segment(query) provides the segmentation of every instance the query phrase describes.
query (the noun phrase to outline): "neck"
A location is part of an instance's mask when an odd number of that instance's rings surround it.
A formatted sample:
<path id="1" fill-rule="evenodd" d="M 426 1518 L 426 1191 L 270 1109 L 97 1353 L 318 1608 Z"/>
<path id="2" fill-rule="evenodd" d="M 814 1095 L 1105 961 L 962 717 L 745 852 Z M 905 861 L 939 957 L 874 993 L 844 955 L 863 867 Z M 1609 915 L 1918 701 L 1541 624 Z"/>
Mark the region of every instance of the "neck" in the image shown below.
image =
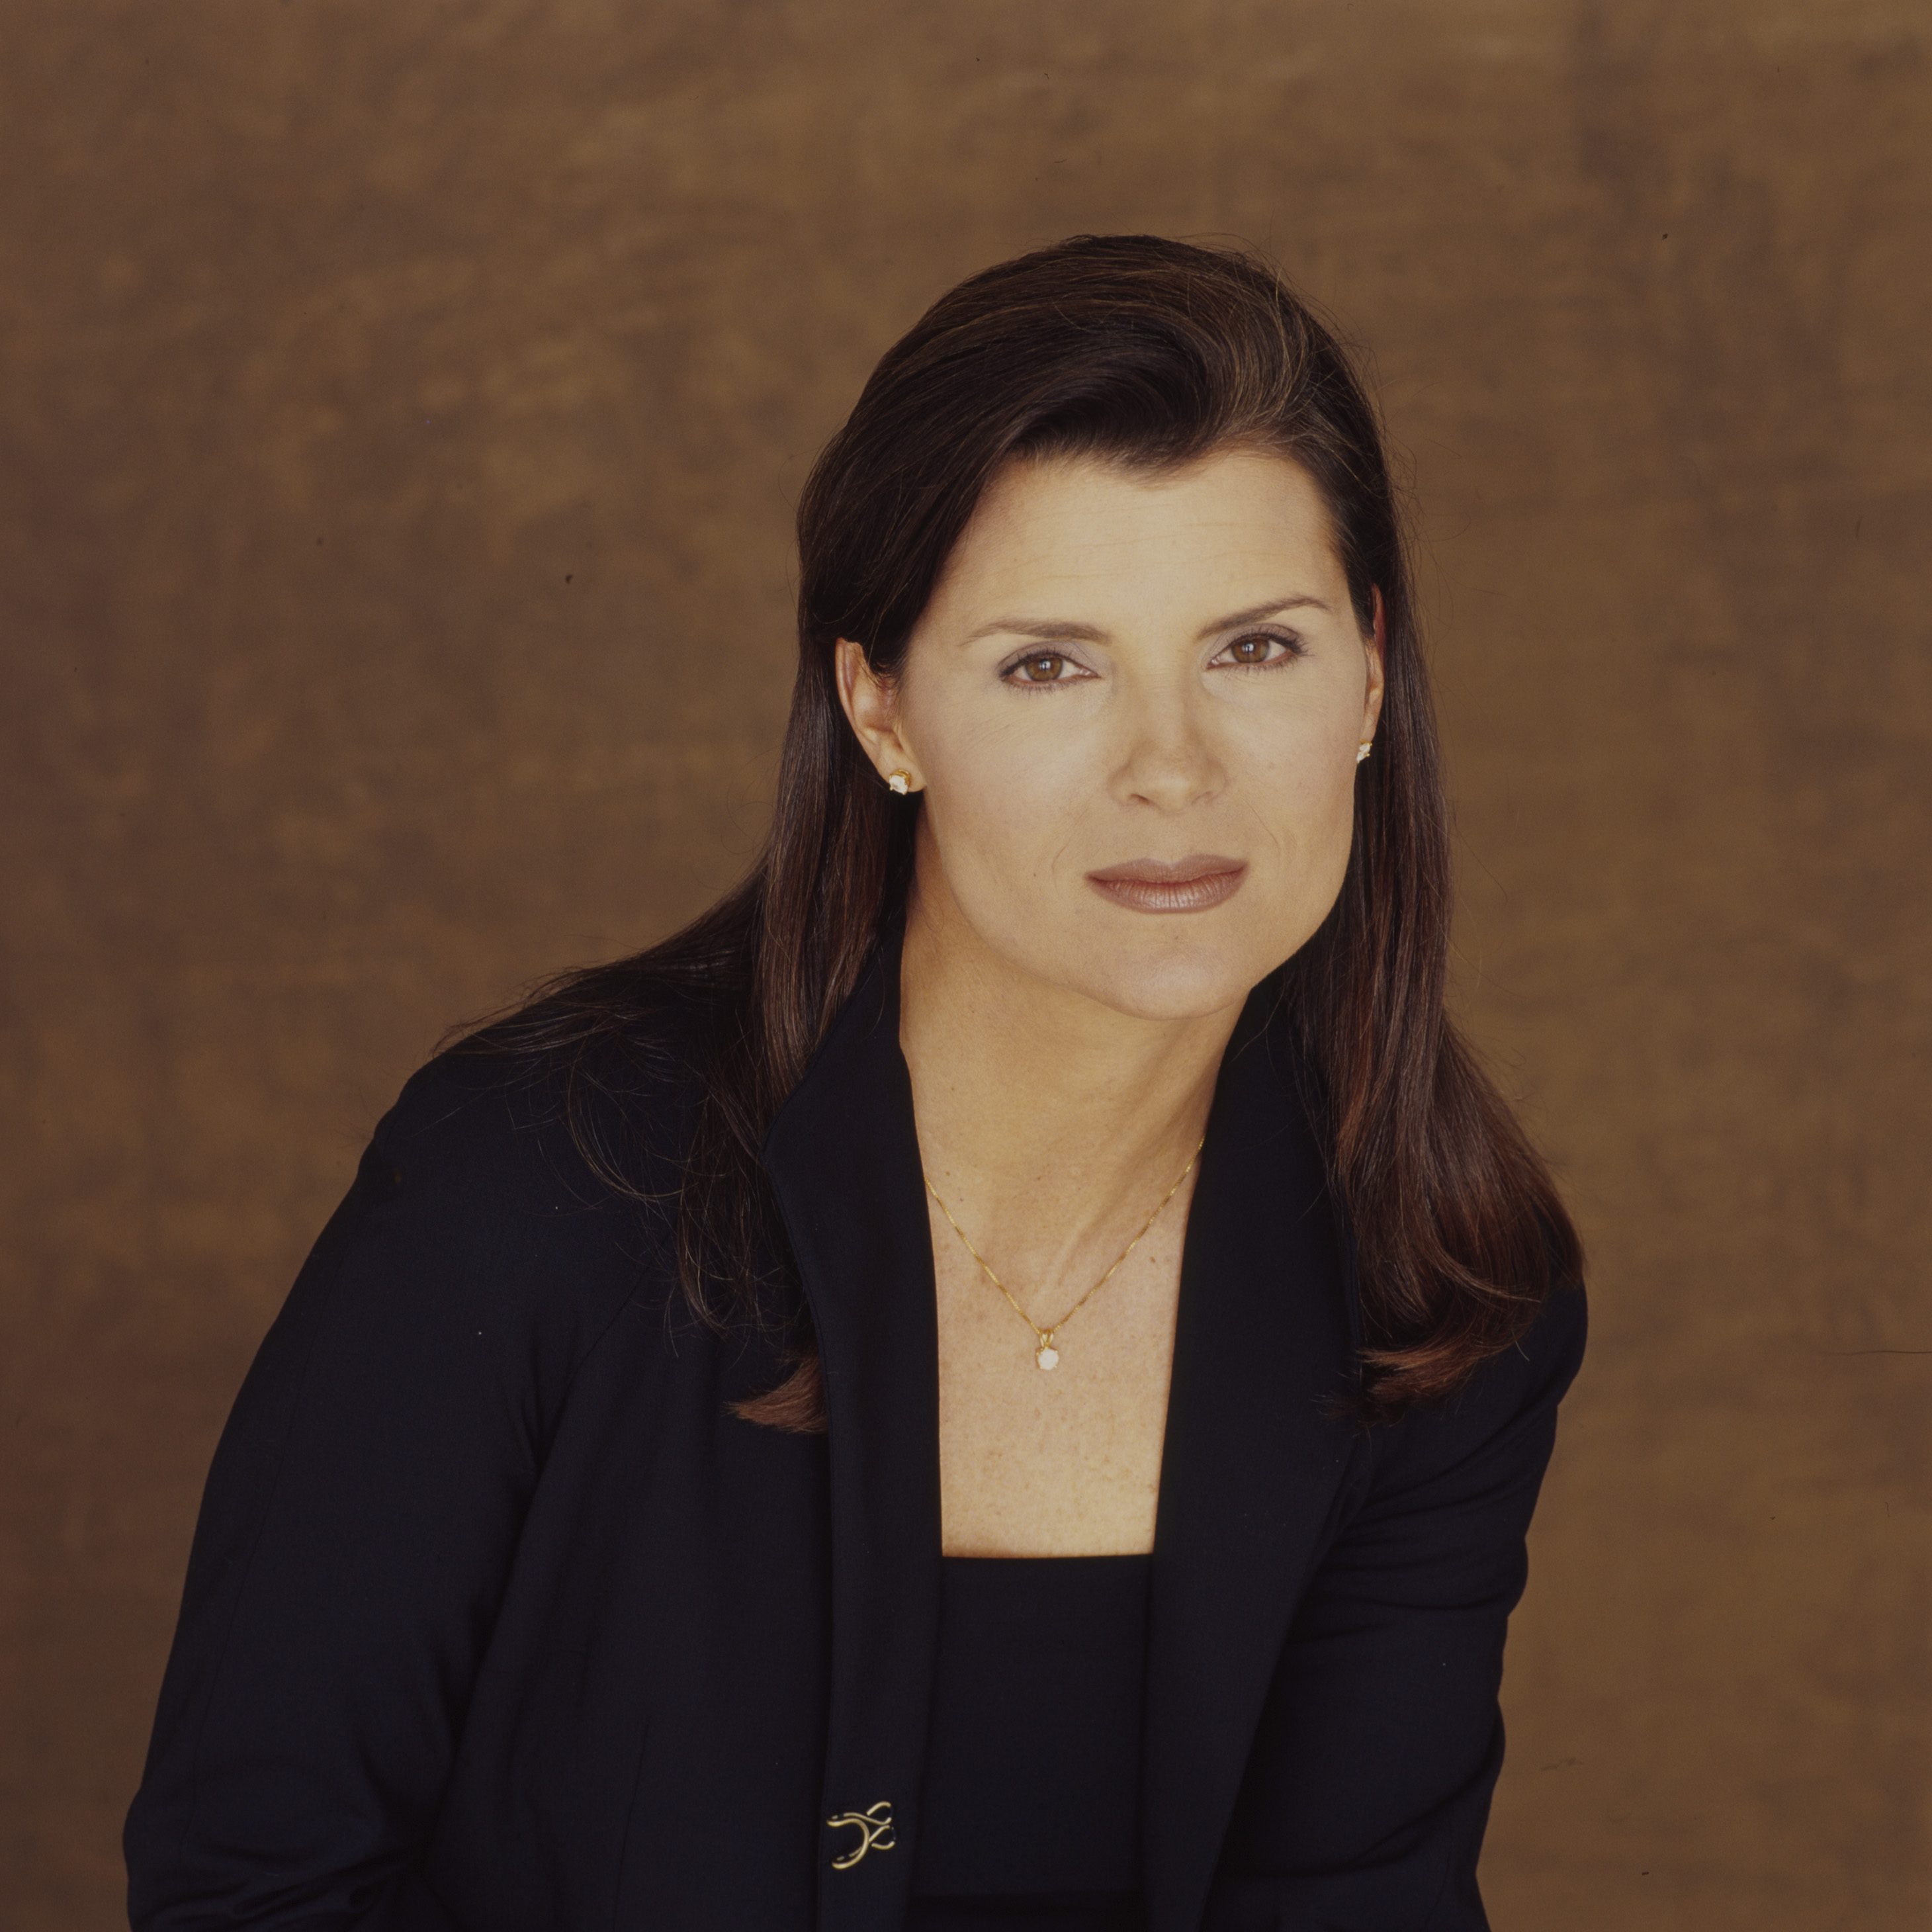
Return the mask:
<path id="1" fill-rule="evenodd" d="M 1179 1020 L 1150 1020 L 1126 1014 L 1029 974 L 987 946 L 967 924 L 935 868 L 922 868 L 908 905 L 901 980 L 901 1042 L 912 1079 L 920 1150 L 928 1179 L 976 1238 L 1048 1266 L 1112 1235 L 1124 1221 L 1145 1214 L 1186 1166 L 1203 1136 L 1221 1059 L 1240 1008 Z"/>

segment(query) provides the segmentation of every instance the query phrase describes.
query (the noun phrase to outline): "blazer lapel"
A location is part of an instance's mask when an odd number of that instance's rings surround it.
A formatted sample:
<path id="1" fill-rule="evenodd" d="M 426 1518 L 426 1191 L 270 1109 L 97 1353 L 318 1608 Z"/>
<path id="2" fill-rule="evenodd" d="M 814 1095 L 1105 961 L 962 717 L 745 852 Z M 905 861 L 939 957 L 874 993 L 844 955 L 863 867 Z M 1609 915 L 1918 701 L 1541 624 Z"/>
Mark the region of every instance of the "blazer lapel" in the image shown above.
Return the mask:
<path id="1" fill-rule="evenodd" d="M 1351 1287 L 1319 1148 L 1294 1090 L 1285 1042 L 1264 1022 L 1274 998 L 1271 984 L 1256 994 L 1224 1060 L 1186 1232 L 1153 1568 L 1143 1807 L 1144 1864 L 1153 1932 L 1190 1932 L 1198 1924 L 1261 1710 L 1291 1617 L 1346 1468 L 1357 1430 L 1324 1410 L 1350 1387 Z"/>
<path id="2" fill-rule="evenodd" d="M 832 1546 L 832 1660 L 821 1819 L 818 1924 L 828 1932 L 898 1932 L 907 1909 L 940 1607 L 941 1574 L 936 1318 L 932 1260 L 910 1082 L 898 1041 L 899 942 L 890 934 L 767 1135 L 762 1158 L 774 1185 L 818 1333 L 828 1408 Z"/>

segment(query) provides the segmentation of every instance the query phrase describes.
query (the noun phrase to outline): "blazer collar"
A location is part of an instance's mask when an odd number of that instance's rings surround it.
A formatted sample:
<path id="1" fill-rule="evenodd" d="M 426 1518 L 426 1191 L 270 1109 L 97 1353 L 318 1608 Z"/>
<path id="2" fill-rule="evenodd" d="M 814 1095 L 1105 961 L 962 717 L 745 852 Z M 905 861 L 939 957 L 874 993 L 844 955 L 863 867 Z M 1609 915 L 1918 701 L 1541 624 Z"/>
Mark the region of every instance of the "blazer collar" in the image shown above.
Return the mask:
<path id="1" fill-rule="evenodd" d="M 1198 1924 L 1270 1676 L 1348 1462 L 1353 1431 L 1324 1412 L 1351 1367 L 1349 1282 L 1318 1143 L 1297 1094 L 1268 983 L 1250 1000 L 1221 1069 L 1186 1236 L 1153 1570 L 1142 1837 L 1151 1926 L 1176 1932 Z M 829 1932 L 898 1932 L 908 1901 L 941 1595 L 937 1333 L 932 1257 L 909 1077 L 898 1045 L 900 933 L 895 924 L 767 1137 L 764 1151 L 818 1333 L 828 1408 L 832 1548 L 832 1654 L 822 1822 L 890 1807 L 899 1840 L 877 1832 L 865 1857 L 838 1870 L 832 1862 L 859 1849 L 863 1828 L 820 1823 L 820 1924 Z"/>
<path id="2" fill-rule="evenodd" d="M 832 1549 L 830 1703 L 821 1810 L 818 1924 L 826 1932 L 899 1932 L 907 1908 L 940 1610 L 940 1540 L 936 1304 L 932 1258 L 909 1076 L 898 1044 L 900 940 L 896 926 L 835 1022 L 803 1079 L 774 1120 L 763 1148 L 817 1331 L 828 1414 Z M 877 1832 L 879 1806 L 886 1806 L 897 1830 Z M 873 1836 L 861 1825 L 829 1821 L 872 1815 Z M 864 1843 L 873 1848 L 838 1868 Z"/>
<path id="3" fill-rule="evenodd" d="M 1276 999 L 1272 981 L 1252 996 L 1223 1059 L 1186 1231 L 1156 1522 L 1144 1754 L 1142 1842 L 1150 1923 L 1154 1932 L 1181 1932 L 1198 1924 L 1262 1707 L 1295 1606 L 1320 1547 L 1359 1432 L 1332 1412 L 1351 1387 L 1352 1285 L 1327 1178 L 1328 1165 L 1302 1100 L 1286 1028 L 1270 1023 Z"/>

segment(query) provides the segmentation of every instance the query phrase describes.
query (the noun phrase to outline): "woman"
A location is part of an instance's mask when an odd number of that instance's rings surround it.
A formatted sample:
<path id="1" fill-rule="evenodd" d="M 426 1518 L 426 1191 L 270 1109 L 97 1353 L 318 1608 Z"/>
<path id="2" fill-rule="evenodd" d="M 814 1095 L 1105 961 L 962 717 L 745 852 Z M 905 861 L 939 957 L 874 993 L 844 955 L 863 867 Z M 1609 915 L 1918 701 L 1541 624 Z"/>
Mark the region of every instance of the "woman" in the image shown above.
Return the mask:
<path id="1" fill-rule="evenodd" d="M 1496 1693 L 1529 1516 L 1584 1332 L 1576 1243 L 1545 1172 L 1444 1017 L 1447 838 L 1402 547 L 1373 412 L 1341 351 L 1269 272 L 1242 256 L 1142 237 L 1075 240 L 980 274 L 943 299 L 882 362 L 801 503 L 800 665 L 770 842 L 752 878 L 686 932 L 635 959 L 567 980 L 419 1073 L 384 1122 L 248 1377 L 212 1473 L 148 1766 L 128 1830 L 134 1924 L 518 1932 L 600 1928 L 1472 1928 L 1484 1924 L 1474 1868 L 1502 1748 Z"/>

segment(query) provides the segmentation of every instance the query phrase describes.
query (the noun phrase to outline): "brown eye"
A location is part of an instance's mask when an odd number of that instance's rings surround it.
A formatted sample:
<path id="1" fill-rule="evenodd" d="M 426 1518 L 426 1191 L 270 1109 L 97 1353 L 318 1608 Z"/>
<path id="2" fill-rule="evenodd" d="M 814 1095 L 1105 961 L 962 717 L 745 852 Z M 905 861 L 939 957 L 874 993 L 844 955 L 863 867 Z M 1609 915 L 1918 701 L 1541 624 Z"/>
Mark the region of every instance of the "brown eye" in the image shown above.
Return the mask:
<path id="1" fill-rule="evenodd" d="M 1028 657 L 1018 667 L 1028 681 L 1043 683 L 1058 681 L 1066 661 L 1060 653 L 1043 652 Z"/>
<path id="2" fill-rule="evenodd" d="M 1264 663 L 1268 660 L 1271 646 L 1276 640 L 1268 635 L 1261 634 L 1239 638 L 1230 647 L 1232 660 L 1238 664 L 1252 664 Z"/>

